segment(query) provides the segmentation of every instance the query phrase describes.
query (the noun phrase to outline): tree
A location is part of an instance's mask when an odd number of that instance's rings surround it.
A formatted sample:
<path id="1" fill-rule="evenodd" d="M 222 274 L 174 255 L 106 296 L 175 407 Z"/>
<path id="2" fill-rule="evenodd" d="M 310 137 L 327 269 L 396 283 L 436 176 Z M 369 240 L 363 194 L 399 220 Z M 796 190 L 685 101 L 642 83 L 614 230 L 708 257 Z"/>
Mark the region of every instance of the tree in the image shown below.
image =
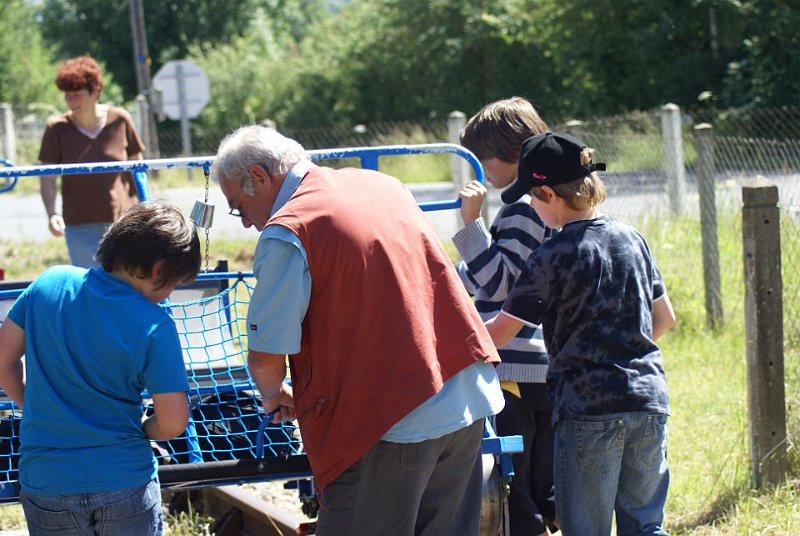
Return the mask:
<path id="1" fill-rule="evenodd" d="M 747 21 L 746 28 L 742 32 L 741 55 L 729 63 L 721 96 L 723 104 L 730 106 L 779 106 L 800 104 L 800 78 L 797 74 L 800 70 L 800 36 L 797 31 L 800 20 L 800 10 L 796 0 L 788 1 L 777 0 L 765 1 L 753 0 L 741 3 L 739 10 L 743 20 Z"/>
<path id="2" fill-rule="evenodd" d="M 457 107 L 473 112 L 488 99 L 515 94 L 540 93 L 541 84 L 536 76 L 544 63 L 523 44 L 508 35 L 507 28 L 514 25 L 516 0 L 464 0 L 458 3 L 447 0 L 371 0 L 353 2 L 340 8 L 337 13 L 309 29 L 308 36 L 301 44 L 301 50 L 284 64 L 285 76 L 274 82 L 273 89 L 282 105 L 274 109 L 273 115 L 281 123 L 296 129 L 305 126 L 349 125 L 378 120 L 410 120 L 444 116 Z"/>
<path id="3" fill-rule="evenodd" d="M 256 122 L 273 117 L 274 110 L 280 107 L 281 103 L 277 102 L 274 88 L 276 81 L 287 77 L 286 66 L 287 58 L 296 51 L 304 30 L 326 16 L 327 12 L 322 0 L 285 0 L 278 2 L 265 2 L 251 13 L 250 22 L 241 36 L 234 36 L 229 43 L 195 43 L 189 47 L 189 57 L 204 69 L 210 79 L 211 101 L 193 124 L 193 137 L 196 147 L 209 151 L 216 148 L 220 135 L 234 126 Z"/>
<path id="4" fill-rule="evenodd" d="M 527 40 L 537 44 L 552 61 L 555 69 L 553 79 L 556 83 L 556 107 L 582 116 L 619 113 L 634 110 L 649 109 L 671 101 L 686 107 L 695 104 L 698 95 L 704 91 L 718 92 L 727 61 L 734 54 L 737 45 L 733 35 L 740 27 L 730 15 L 731 4 L 709 0 L 653 0 L 646 2 L 635 0 L 620 0 L 613 2 L 540 0 L 536 2 L 529 1 Z M 714 16 L 719 17 L 718 34 L 712 39 L 711 7 L 717 7 Z"/>
<path id="5" fill-rule="evenodd" d="M 44 46 L 36 25 L 35 13 L 32 7 L 23 0 L 6 0 L 0 3 L 0 66 L 0 101 L 10 103 L 18 115 L 31 112 L 34 102 L 44 106 L 43 113 L 54 112 L 62 102 L 58 91 L 54 84 L 54 68 L 49 58 L 49 52 Z"/>
<path id="6" fill-rule="evenodd" d="M 352 125 L 375 120 L 440 118 L 456 108 L 471 114 L 488 101 L 515 95 L 523 95 L 533 101 L 547 119 L 606 114 L 653 108 L 671 101 L 688 107 L 705 91 L 719 92 L 725 67 L 738 49 L 738 41 L 732 37 L 743 26 L 733 3 L 720 0 L 619 0 L 614 2 L 543 0 L 355 0 L 309 31 L 299 53 L 286 64 L 288 75 L 272 84 L 284 105 L 273 112 L 284 123 L 296 129 L 303 125 Z M 719 23 L 716 27 L 711 24 L 712 7 L 716 7 Z"/>
<path id="7" fill-rule="evenodd" d="M 132 100 L 137 93 L 130 22 L 129 0 L 43 0 L 39 13 L 42 31 L 48 45 L 53 47 L 56 57 L 64 59 L 88 52 L 103 63 L 123 89 L 125 99 Z M 234 2 L 223 0 L 144 0 L 145 23 L 153 73 L 168 60 L 184 58 L 193 44 L 211 42 L 229 42 L 246 28 L 257 4 L 281 4 L 286 0 L 241 0 Z"/>
<path id="8" fill-rule="evenodd" d="M 712 95 L 720 102 L 732 104 L 790 104 L 798 102 L 800 39 L 794 30 L 800 20 L 795 0 L 617 0 L 608 3 L 589 0 L 359 0 L 332 3 L 336 9 L 326 17 L 324 0 L 143 0 L 153 72 L 166 61 L 189 56 L 206 69 L 211 81 L 212 101 L 195 124 L 219 130 L 269 117 L 288 129 L 349 125 L 384 120 L 419 120 L 445 116 L 455 108 L 471 114 L 488 101 L 515 95 L 528 96 L 551 124 L 557 119 L 613 114 L 653 108 L 672 101 L 688 109 L 698 104 L 698 95 Z M 136 94 L 127 0 L 42 0 L 42 25 L 59 58 L 89 52 L 103 62 L 124 87 L 128 100 Z"/>

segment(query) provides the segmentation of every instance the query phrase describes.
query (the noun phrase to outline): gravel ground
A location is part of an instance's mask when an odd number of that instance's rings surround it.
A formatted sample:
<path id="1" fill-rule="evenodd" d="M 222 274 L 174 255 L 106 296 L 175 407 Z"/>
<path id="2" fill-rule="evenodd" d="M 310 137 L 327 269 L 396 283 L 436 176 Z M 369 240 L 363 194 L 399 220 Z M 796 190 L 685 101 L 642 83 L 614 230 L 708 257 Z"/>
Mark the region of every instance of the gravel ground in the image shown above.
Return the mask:
<path id="1" fill-rule="evenodd" d="M 316 519 L 307 517 L 302 511 L 302 503 L 299 497 L 297 489 L 285 489 L 286 481 L 271 481 L 254 484 L 242 484 L 240 488 L 257 494 L 263 500 L 272 504 L 283 511 L 290 513 L 296 517 L 300 523 L 312 521 Z"/>

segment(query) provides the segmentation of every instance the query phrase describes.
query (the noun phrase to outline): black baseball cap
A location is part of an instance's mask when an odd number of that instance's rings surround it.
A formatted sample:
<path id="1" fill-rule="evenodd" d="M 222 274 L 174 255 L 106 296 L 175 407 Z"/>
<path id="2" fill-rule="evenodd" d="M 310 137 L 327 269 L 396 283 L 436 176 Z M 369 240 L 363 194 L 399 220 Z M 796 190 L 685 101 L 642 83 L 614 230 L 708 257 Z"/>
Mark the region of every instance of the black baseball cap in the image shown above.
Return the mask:
<path id="1" fill-rule="evenodd" d="M 553 186 L 566 183 L 583 178 L 597 170 L 605 171 L 606 167 L 605 163 L 593 163 L 583 166 L 580 157 L 582 151 L 586 146 L 582 141 L 567 134 L 547 132 L 530 137 L 525 140 L 522 145 L 519 158 L 517 180 L 501 194 L 502 201 L 508 204 L 516 201 L 529 192 L 532 187 L 539 186 Z"/>

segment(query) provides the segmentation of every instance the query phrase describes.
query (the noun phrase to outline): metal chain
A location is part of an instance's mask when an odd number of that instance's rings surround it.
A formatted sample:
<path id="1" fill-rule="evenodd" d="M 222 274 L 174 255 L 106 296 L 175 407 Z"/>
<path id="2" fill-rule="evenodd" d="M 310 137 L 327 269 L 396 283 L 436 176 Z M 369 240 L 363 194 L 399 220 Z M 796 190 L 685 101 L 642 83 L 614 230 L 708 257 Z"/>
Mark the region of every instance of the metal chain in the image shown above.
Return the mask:
<path id="1" fill-rule="evenodd" d="M 205 239 L 206 237 L 205 246 L 205 272 L 209 272 L 209 262 L 210 240 L 210 228 L 206 226 L 205 231 Z M 205 177 L 205 197 L 204 201 L 208 206 L 210 183 L 210 169 L 208 165 L 204 165 L 203 170 Z"/>

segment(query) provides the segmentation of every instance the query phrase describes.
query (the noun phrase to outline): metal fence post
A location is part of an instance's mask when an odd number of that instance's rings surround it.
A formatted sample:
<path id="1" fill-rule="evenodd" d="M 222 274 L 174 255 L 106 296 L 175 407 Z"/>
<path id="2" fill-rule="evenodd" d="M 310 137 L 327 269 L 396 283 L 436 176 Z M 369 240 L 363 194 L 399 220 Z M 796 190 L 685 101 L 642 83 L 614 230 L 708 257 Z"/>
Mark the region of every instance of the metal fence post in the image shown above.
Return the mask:
<path id="1" fill-rule="evenodd" d="M 3 152 L 2 156 L 11 161 L 16 162 L 16 144 L 12 106 L 8 103 L 0 103 L 0 128 L 2 128 Z"/>
<path id="2" fill-rule="evenodd" d="M 681 112 L 677 105 L 670 103 L 662 106 L 662 134 L 665 150 L 665 166 L 667 177 L 667 188 L 672 212 L 679 215 L 683 209 L 683 200 L 685 192 L 685 173 L 682 141 Z"/>
<path id="3" fill-rule="evenodd" d="M 470 178 L 471 169 L 466 161 L 462 158 L 452 155 L 451 158 L 451 164 L 453 188 L 456 194 L 466 185 Z M 466 115 L 460 111 L 452 111 L 448 117 L 448 142 L 455 144 L 460 145 L 460 133 L 466 124 Z M 489 216 L 488 212 L 489 198 L 488 195 L 481 208 L 481 216 L 488 229 L 489 226 Z M 456 225 L 459 229 L 462 224 L 460 213 L 456 213 Z"/>
<path id="4" fill-rule="evenodd" d="M 457 193 L 465 186 L 468 180 L 469 174 L 468 164 L 463 159 L 453 155 L 451 158 L 451 174 L 454 190 Z M 448 117 L 448 143 L 460 144 L 460 133 L 466 123 L 466 115 L 460 111 L 452 111 Z"/>
<path id="5" fill-rule="evenodd" d="M 784 376 L 782 286 L 780 232 L 780 216 L 778 206 L 778 187 L 772 182 L 761 178 L 742 188 L 742 217 L 745 302 L 745 315 L 751 480 L 752 485 L 758 489 L 776 485 L 784 480 L 787 467 L 787 445 Z"/>
<path id="6" fill-rule="evenodd" d="M 723 318 L 723 310 L 721 298 L 721 288 L 720 265 L 718 242 L 714 166 L 713 141 L 713 128 L 708 122 L 694 126 L 694 135 L 698 158 L 698 188 L 700 209 L 705 297 L 707 324 L 711 329 L 719 326 Z"/>
<path id="7" fill-rule="evenodd" d="M 578 138 L 582 138 L 581 131 L 582 126 L 583 128 L 583 123 L 581 120 L 573 119 L 567 121 L 564 126 L 567 133 Z"/>

